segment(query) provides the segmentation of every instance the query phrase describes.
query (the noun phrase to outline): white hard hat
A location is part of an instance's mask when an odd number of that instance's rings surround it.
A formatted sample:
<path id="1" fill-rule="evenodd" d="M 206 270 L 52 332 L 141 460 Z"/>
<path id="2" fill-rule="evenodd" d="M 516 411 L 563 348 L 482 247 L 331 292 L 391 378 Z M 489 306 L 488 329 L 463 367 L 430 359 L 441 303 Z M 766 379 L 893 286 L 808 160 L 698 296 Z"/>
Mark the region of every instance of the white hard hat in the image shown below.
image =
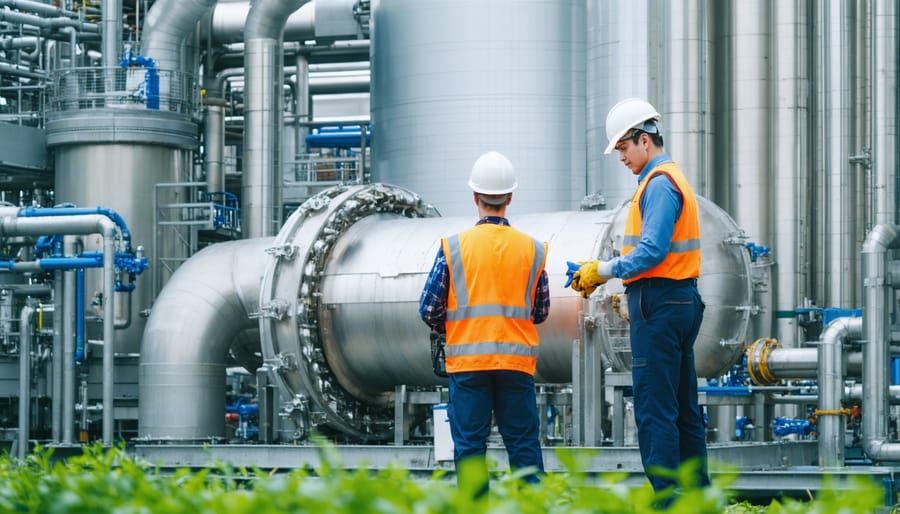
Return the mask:
<path id="1" fill-rule="evenodd" d="M 510 193 L 517 187 L 517 181 L 512 163 L 503 155 L 495 151 L 490 151 L 480 156 L 473 165 L 468 185 L 474 192 L 483 194 L 496 195 Z"/>
<path id="2" fill-rule="evenodd" d="M 656 121 L 660 120 L 660 115 L 653 106 L 646 101 L 638 98 L 629 98 L 619 102 L 611 108 L 606 118 L 606 132 L 608 140 L 608 145 L 605 150 L 604 154 L 611 154 L 619 140 L 632 128 L 642 128 L 645 122 L 649 120 Z"/>

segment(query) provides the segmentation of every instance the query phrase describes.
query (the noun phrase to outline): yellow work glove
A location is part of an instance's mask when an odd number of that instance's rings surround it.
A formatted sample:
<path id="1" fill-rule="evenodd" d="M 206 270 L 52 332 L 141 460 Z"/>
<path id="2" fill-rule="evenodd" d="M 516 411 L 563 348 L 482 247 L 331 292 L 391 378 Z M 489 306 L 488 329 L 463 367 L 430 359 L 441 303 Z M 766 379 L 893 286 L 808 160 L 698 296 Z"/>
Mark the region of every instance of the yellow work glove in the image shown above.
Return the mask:
<path id="1" fill-rule="evenodd" d="M 581 293 L 584 298 L 588 298 L 595 290 L 599 286 L 607 282 L 608 278 L 612 278 L 612 261 L 601 261 L 594 260 L 590 261 L 580 261 L 581 266 L 573 273 L 571 283 L 571 288 Z"/>

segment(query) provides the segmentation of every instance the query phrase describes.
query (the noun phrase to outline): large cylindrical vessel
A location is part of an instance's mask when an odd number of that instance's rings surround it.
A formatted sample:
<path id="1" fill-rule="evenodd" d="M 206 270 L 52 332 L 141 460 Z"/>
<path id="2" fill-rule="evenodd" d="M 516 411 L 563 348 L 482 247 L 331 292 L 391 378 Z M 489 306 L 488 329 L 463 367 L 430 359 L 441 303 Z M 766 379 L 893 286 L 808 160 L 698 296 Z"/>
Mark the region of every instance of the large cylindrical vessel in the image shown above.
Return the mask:
<path id="1" fill-rule="evenodd" d="M 758 308 L 753 302 L 750 268 L 750 255 L 745 246 L 747 239 L 742 229 L 719 207 L 702 197 L 698 197 L 701 232 L 701 270 L 698 285 L 705 308 L 703 320 L 695 346 L 695 366 L 698 376 L 713 378 L 723 374 L 740 358 L 747 343 L 746 338 L 751 313 Z M 621 371 L 631 369 L 630 339 L 628 333 L 627 305 L 621 280 L 612 279 L 591 297 L 591 313 L 596 313 L 594 324 L 603 349 L 604 356 L 614 369 Z M 600 255 L 604 258 L 620 253 L 629 203 L 623 203 L 613 214 L 613 220 L 602 235 Z"/>
<path id="2" fill-rule="evenodd" d="M 574 209 L 585 194 L 584 130 L 585 88 L 585 2 L 581 0 L 492 1 L 408 0 L 373 1 L 371 59 L 372 63 L 371 108 L 373 181 L 387 182 L 414 190 L 446 216 L 467 215 L 472 208 L 465 181 L 474 162 L 484 151 L 495 150 L 507 155 L 516 167 L 520 187 L 515 192 L 518 212 L 548 212 Z"/>
<path id="3" fill-rule="evenodd" d="M 154 220 L 156 184 L 175 182 L 191 175 L 191 153 L 185 150 L 159 145 L 119 144 L 86 144 L 59 146 L 55 152 L 56 184 L 56 200 L 84 207 L 104 206 L 115 210 L 127 222 L 134 244 L 144 246 L 147 255 L 187 258 L 189 249 L 171 240 L 166 241 L 167 247 L 154 247 L 156 226 Z M 139 353 L 145 318 L 140 314 L 152 305 L 154 290 L 151 278 L 152 274 L 148 272 L 137 276 L 134 292 L 117 294 L 117 320 L 130 319 L 130 327 L 116 333 L 116 353 Z M 88 305 L 95 299 L 94 294 L 102 290 L 101 281 L 102 273 L 98 270 L 87 270 L 88 287 L 86 292 Z M 173 190 L 161 190 L 160 203 L 189 200 L 172 198 Z M 102 249 L 99 241 L 85 240 L 86 251 L 96 251 Z M 132 295 L 131 301 L 125 298 L 126 294 Z"/>
<path id="4" fill-rule="evenodd" d="M 418 317 L 418 301 L 442 238 L 474 225 L 476 214 L 464 217 L 434 218 L 418 195 L 396 187 L 380 184 L 328 190 L 307 201 L 293 214 L 275 240 L 260 291 L 260 328 L 264 361 L 271 364 L 284 397 L 308 399 L 314 418 L 342 432 L 365 439 L 378 438 L 393 421 L 392 396 L 397 385 L 428 386 L 442 383 L 430 370 L 429 330 Z M 586 337 L 601 344 L 602 332 L 589 328 L 582 333 L 580 318 L 599 320 L 604 314 L 604 287 L 587 302 L 565 286 L 566 261 L 595 258 L 606 253 L 611 244 L 621 240 L 625 208 L 614 211 L 569 211 L 511 216 L 512 225 L 550 245 L 546 264 L 551 286 L 551 315 L 539 328 L 541 344 L 536 381 L 546 383 L 565 383 L 573 381 L 573 342 Z M 696 359 L 699 375 L 712 377 L 728 368 L 740 357 L 750 309 L 749 259 L 740 230 L 728 216 L 711 202 L 701 200 L 704 261 L 700 286 L 707 310 L 696 346 Z M 605 346 L 606 360 L 619 370 L 631 369 L 626 330 L 623 347 Z"/>

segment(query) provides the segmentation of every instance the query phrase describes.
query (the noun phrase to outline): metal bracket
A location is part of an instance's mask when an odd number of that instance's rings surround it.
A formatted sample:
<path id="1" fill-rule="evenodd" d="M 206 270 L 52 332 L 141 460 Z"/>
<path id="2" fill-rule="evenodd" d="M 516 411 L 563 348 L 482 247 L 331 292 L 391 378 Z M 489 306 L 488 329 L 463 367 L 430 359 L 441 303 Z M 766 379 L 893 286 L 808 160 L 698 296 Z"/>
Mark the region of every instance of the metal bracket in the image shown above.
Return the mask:
<path id="1" fill-rule="evenodd" d="M 279 353 L 273 358 L 264 360 L 264 364 L 271 370 L 276 372 L 289 371 L 297 369 L 297 357 L 293 354 Z"/>
<path id="2" fill-rule="evenodd" d="M 252 313 L 248 316 L 252 319 L 256 319 L 264 317 L 280 320 L 284 319 L 290 307 L 290 304 L 283 300 L 275 299 L 260 306 L 260 312 Z"/>
<path id="3" fill-rule="evenodd" d="M 287 245 L 269 247 L 265 251 L 276 258 L 282 258 L 286 260 L 292 260 L 295 255 L 298 248 L 296 245 L 291 245 L 287 244 Z"/>

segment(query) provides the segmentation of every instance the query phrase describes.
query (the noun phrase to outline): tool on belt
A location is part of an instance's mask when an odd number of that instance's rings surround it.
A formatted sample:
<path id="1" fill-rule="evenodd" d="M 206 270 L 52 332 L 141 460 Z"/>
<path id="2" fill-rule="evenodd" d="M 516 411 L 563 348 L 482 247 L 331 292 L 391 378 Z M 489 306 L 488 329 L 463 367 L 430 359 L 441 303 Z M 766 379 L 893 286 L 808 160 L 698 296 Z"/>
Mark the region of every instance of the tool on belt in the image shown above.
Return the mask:
<path id="1" fill-rule="evenodd" d="M 430 334 L 432 363 L 434 372 L 436 376 L 444 378 L 449 376 L 446 370 L 445 357 L 446 336 L 433 330 Z"/>

